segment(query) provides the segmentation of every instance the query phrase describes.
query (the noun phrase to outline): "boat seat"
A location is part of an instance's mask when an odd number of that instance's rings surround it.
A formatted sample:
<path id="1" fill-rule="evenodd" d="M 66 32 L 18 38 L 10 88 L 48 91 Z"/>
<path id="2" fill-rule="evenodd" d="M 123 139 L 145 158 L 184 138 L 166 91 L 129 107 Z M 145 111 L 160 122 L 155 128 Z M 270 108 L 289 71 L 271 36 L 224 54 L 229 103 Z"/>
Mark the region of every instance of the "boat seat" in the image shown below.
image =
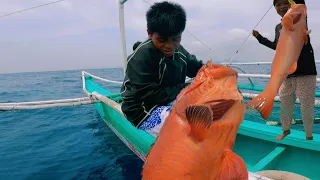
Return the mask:
<path id="1" fill-rule="evenodd" d="M 271 163 L 275 161 L 277 161 L 277 160 L 279 156 L 286 148 L 286 146 L 280 145 L 277 146 L 277 147 L 273 149 L 273 150 L 260 160 L 257 164 L 252 167 L 251 168 L 250 170 L 254 172 L 260 171 L 266 168 Z"/>

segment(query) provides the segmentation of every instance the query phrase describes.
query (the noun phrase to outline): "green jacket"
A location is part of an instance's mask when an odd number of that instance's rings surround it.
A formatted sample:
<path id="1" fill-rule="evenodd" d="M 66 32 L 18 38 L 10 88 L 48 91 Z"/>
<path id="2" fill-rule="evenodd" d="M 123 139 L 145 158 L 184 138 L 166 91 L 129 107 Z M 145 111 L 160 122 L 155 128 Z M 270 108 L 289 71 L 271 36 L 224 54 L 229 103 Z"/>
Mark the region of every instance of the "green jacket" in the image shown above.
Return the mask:
<path id="1" fill-rule="evenodd" d="M 195 77 L 198 71 L 203 65 L 202 61 L 197 60 L 195 56 L 190 54 L 180 45 L 175 52 L 171 59 L 167 58 L 159 51 L 155 47 L 150 39 L 148 39 L 141 43 L 132 54 L 128 56 L 126 73 L 121 90 L 121 95 L 123 99 L 123 103 L 121 104 L 121 108 L 127 119 L 137 127 L 139 127 L 143 121 L 147 119 L 152 111 L 157 107 L 166 105 L 174 100 L 179 93 L 186 85 L 185 80 L 186 76 L 191 78 Z"/>

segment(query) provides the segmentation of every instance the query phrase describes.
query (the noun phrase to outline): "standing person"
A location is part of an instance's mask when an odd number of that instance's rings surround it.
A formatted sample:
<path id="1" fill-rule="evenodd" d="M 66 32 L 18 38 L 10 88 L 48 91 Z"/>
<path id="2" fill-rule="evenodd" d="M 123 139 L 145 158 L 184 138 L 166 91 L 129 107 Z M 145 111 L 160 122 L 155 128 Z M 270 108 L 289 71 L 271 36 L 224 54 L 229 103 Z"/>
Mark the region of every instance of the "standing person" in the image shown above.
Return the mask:
<path id="1" fill-rule="evenodd" d="M 290 128 L 293 115 L 295 101 L 297 96 L 299 99 L 301 104 L 300 109 L 301 107 L 302 118 L 306 135 L 306 140 L 313 140 L 312 131 L 313 133 L 314 115 L 314 106 L 316 86 L 316 76 L 317 74 L 313 49 L 310 41 L 310 37 L 308 34 L 308 42 L 303 48 L 297 63 L 297 68 L 294 73 L 289 75 L 280 88 L 280 98 L 281 106 L 280 118 L 282 125 L 283 133 L 276 138 L 277 140 L 281 140 L 285 137 L 290 134 Z M 262 44 L 270 48 L 275 50 L 276 48 L 282 26 L 280 22 L 275 29 L 275 39 L 273 42 L 264 37 L 257 31 L 253 30 L 252 35 Z M 274 0 L 273 4 L 278 14 L 282 17 L 286 14 L 287 11 L 290 7 L 288 0 Z M 297 0 L 296 3 L 305 4 L 303 0 L 299 2 Z"/>
<path id="2" fill-rule="evenodd" d="M 146 131 L 152 135 L 157 137 L 162 126 L 171 109 L 171 104 L 182 89 L 186 87 L 185 78 L 187 76 L 191 78 L 195 77 L 197 73 L 203 64 L 202 61 L 197 60 L 195 56 L 190 54 L 182 45 L 180 45 L 182 34 L 185 29 L 186 23 L 186 14 L 183 8 L 178 4 L 165 1 L 153 4 L 146 14 L 148 39 L 141 43 L 132 54 L 128 56 L 127 67 L 123 84 L 121 90 L 121 94 L 123 101 L 121 108 L 128 121 L 138 128 Z"/>

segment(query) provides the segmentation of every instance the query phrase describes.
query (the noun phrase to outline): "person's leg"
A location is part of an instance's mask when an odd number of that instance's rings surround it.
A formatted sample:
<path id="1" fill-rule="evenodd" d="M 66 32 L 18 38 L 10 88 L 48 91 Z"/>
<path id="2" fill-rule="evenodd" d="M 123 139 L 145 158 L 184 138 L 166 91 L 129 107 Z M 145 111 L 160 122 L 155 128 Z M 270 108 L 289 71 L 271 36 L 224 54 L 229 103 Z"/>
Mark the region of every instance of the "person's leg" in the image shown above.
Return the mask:
<path id="1" fill-rule="evenodd" d="M 281 140 L 285 137 L 290 134 L 290 128 L 293 115 L 294 106 L 296 98 L 295 92 L 296 86 L 296 80 L 293 76 L 292 78 L 289 78 L 284 81 L 280 88 L 280 119 L 282 126 L 283 133 L 277 137 L 276 136 L 276 140 Z"/>
<path id="2" fill-rule="evenodd" d="M 144 130 L 155 137 L 157 137 L 158 136 L 163 125 L 166 119 L 169 114 L 171 108 L 170 104 L 169 106 L 160 106 L 153 110 L 151 114 L 147 120 L 146 119 L 139 128 L 139 129 Z"/>
<path id="3" fill-rule="evenodd" d="M 312 134 L 313 130 L 314 118 L 314 103 L 315 99 L 316 83 L 316 76 L 301 76 L 303 77 L 298 77 L 297 82 L 297 96 L 299 99 L 301 104 L 300 108 L 301 108 L 302 117 L 305 133 L 306 131 L 306 139 L 308 140 L 312 140 L 313 138 Z"/>

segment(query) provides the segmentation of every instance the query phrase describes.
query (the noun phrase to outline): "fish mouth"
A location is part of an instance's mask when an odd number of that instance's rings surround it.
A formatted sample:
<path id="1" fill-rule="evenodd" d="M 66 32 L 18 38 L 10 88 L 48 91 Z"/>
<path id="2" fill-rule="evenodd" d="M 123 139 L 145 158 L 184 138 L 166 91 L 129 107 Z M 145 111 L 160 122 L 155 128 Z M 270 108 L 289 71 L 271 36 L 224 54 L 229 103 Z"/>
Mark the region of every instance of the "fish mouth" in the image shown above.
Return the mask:
<path id="1" fill-rule="evenodd" d="M 231 99 L 225 100 L 227 99 L 219 99 L 221 100 L 216 100 L 205 103 L 208 105 L 212 112 L 212 121 L 214 122 L 220 120 L 229 109 L 235 104 L 236 100 Z"/>
<path id="2" fill-rule="evenodd" d="M 294 17 L 293 20 L 293 24 L 296 24 L 300 19 L 302 15 L 301 13 L 297 13 Z"/>

